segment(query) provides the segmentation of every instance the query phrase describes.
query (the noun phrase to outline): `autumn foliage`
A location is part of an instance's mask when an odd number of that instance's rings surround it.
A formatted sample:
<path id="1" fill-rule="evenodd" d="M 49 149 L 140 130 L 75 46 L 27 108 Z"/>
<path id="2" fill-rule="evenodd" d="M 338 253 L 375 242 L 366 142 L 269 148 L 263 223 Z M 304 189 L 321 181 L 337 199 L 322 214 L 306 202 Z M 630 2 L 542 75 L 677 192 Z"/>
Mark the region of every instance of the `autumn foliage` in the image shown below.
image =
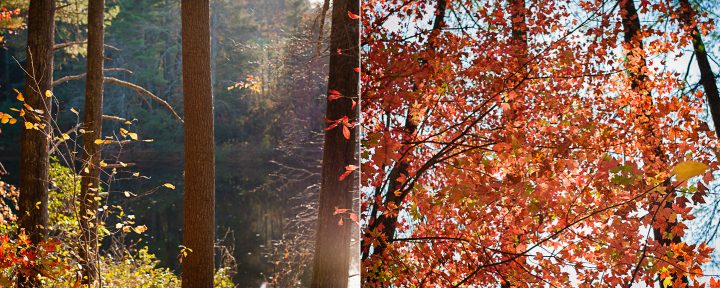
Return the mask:
<path id="1" fill-rule="evenodd" d="M 712 250 L 706 243 L 687 241 L 667 244 L 665 239 L 684 238 L 695 207 L 702 207 L 717 161 L 718 142 L 704 115 L 704 94 L 689 88 L 681 73 L 667 68 L 690 42 L 687 28 L 678 18 L 678 8 L 669 2 L 640 1 L 639 15 L 659 23 L 641 27 L 643 47 L 625 42 L 621 16 L 627 12 L 622 1 L 525 1 L 521 12 L 508 8 L 519 1 L 395 1 L 363 0 L 363 128 L 366 133 L 363 142 L 363 276 L 368 286 L 454 287 L 458 286 L 549 287 L 628 287 L 633 283 L 682 287 L 686 278 L 693 287 L 716 282 L 702 272 Z M 714 24 L 701 16 L 696 23 L 702 32 L 710 31 Z M 634 85 L 637 75 L 643 75 L 640 86 Z"/>

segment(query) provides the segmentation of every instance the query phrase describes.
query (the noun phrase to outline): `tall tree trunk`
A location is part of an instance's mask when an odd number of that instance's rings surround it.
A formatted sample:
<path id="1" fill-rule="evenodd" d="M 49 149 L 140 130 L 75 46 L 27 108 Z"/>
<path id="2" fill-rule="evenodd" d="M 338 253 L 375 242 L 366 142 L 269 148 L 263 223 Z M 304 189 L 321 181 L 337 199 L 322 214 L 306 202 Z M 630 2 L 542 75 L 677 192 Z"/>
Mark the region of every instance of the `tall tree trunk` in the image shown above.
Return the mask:
<path id="1" fill-rule="evenodd" d="M 325 18 L 329 9 L 329 6 L 330 0 L 324 0 L 319 17 L 319 23 L 318 36 L 316 46 L 315 54 L 319 56 L 322 49 L 322 42 L 324 35 Z"/>
<path id="2" fill-rule="evenodd" d="M 102 138 L 103 82 L 104 47 L 104 0 L 88 0 L 88 29 L 86 92 L 85 99 L 84 128 L 87 132 L 83 135 L 83 156 L 85 168 L 82 172 L 81 184 L 80 217 L 79 221 L 82 229 L 81 248 L 82 282 L 93 287 L 98 279 L 98 230 L 99 218 L 97 214 L 100 176 L 101 147 L 93 142 L 97 139 Z"/>
<path id="3" fill-rule="evenodd" d="M 408 175 L 409 159 L 411 153 L 406 149 L 410 149 L 410 145 L 403 145 L 400 150 L 405 156 L 397 161 L 394 166 L 388 174 L 388 185 L 382 206 L 387 207 L 391 205 L 399 207 L 411 189 L 411 187 L 402 187 L 402 183 L 397 180 L 401 175 Z M 387 240 L 377 239 L 376 245 L 373 248 L 372 255 L 379 257 L 383 256 L 387 247 L 387 243 L 394 238 L 398 216 L 396 213 L 386 213 L 380 212 L 380 216 L 375 216 L 379 208 L 374 204 L 372 210 L 368 227 L 364 231 L 365 239 L 369 239 L 372 231 L 381 228 L 381 235 L 385 236 Z M 435 47 L 435 39 L 440 33 L 445 24 L 445 17 L 447 6 L 447 0 L 436 0 L 436 11 L 432 29 L 428 38 L 427 50 L 434 53 Z M 411 109 L 425 109 L 425 107 L 410 107 L 406 115 L 403 129 L 404 133 L 407 137 L 413 137 L 419 124 L 418 120 L 409 115 L 417 115 L 416 111 Z M 370 249 L 372 244 L 367 242 L 367 240 L 363 240 L 361 247 L 362 259 L 368 259 L 371 255 Z M 371 275 L 366 272 L 364 283 L 372 283 L 377 280 L 378 275 L 382 274 L 382 271 L 377 271 L 376 275 Z M 378 195 L 383 192 L 378 187 L 374 195 Z M 419 59 L 423 63 L 427 63 L 427 59 Z M 399 194 L 394 192 L 402 189 Z M 410 139 L 404 142 L 412 142 Z"/>
<path id="4" fill-rule="evenodd" d="M 213 287 L 214 263 L 214 234 L 215 230 L 214 217 L 215 203 L 214 199 L 215 189 L 213 102 L 211 79 L 210 22 L 209 0 L 183 0 L 181 4 L 182 40 L 182 71 L 184 102 L 184 143 L 185 147 L 184 156 L 184 210 L 183 241 L 185 246 L 192 250 L 182 262 L 182 287 L 189 288 Z"/>
<path id="5" fill-rule="evenodd" d="M 686 25 L 691 26 L 690 30 L 696 59 L 700 72 L 700 83 L 702 84 L 715 128 L 716 136 L 720 139 L 720 97 L 715 79 L 715 75 L 711 68 L 708 56 L 699 29 L 692 24 L 695 20 L 695 12 L 688 0 L 679 0 L 682 18 Z"/>
<path id="6" fill-rule="evenodd" d="M 321 188 L 319 199 L 318 227 L 315 246 L 312 287 L 347 287 L 350 266 L 351 234 L 351 221 L 343 225 L 339 225 L 339 219 L 344 215 L 334 215 L 335 208 L 350 209 L 353 202 L 353 191 L 357 191 L 351 176 L 341 182 L 339 178 L 345 171 L 346 165 L 357 165 L 356 155 L 356 132 L 351 126 L 348 140 L 344 136 L 342 124 L 336 127 L 325 132 L 322 163 Z M 338 90 L 345 97 L 327 102 L 326 119 L 337 120 L 347 116 L 351 122 L 356 120 L 356 110 L 353 106 L 351 98 L 357 101 L 359 90 L 359 73 L 353 70 L 360 67 L 359 52 L 359 20 L 350 18 L 348 12 L 359 15 L 359 0 L 334 0 L 332 7 L 330 51 L 340 51 L 341 54 L 331 53 L 330 60 L 328 90 Z"/>
<path id="7" fill-rule="evenodd" d="M 29 234 L 31 242 L 35 243 L 43 241 L 47 235 L 48 213 L 48 199 L 49 137 L 52 132 L 50 122 L 51 98 L 45 96 L 46 91 L 52 90 L 53 70 L 53 56 L 55 0 L 32 0 L 29 5 L 28 18 L 28 36 L 27 60 L 25 70 L 27 71 L 25 87 L 25 103 L 43 112 L 40 113 L 28 112 L 25 116 L 26 121 L 40 125 L 39 129 L 22 129 L 20 144 L 20 169 L 19 228 Z M 38 285 L 36 271 L 27 277 L 20 277 L 18 281 L 18 287 L 34 287 Z M 38 115 L 39 121 L 30 115 Z"/>
<path id="8" fill-rule="evenodd" d="M 620 14 L 621 20 L 624 30 L 624 43 L 626 47 L 627 64 L 629 76 L 631 81 L 631 90 L 641 96 L 642 101 L 650 101 L 648 107 L 652 107 L 652 98 L 650 89 L 647 84 L 647 76 L 644 72 L 646 69 L 647 63 L 644 54 L 642 29 L 638 14 L 635 6 L 633 0 L 618 0 L 621 8 Z M 665 167 L 669 167 L 667 156 L 662 149 L 659 131 L 652 112 L 643 110 L 642 115 L 638 115 L 637 121 L 643 125 L 641 128 L 648 141 L 652 141 L 643 152 L 643 160 L 648 162 L 648 166 Z M 663 246 L 680 243 L 682 238 L 674 234 L 670 240 L 666 237 L 677 224 L 669 223 L 664 230 L 653 228 L 653 234 L 655 239 Z M 655 205 L 659 206 L 650 209 L 660 209 L 660 206 L 671 209 L 676 197 L 676 192 L 671 185 L 670 181 L 666 181 L 664 186 L 669 196 L 664 200 L 661 196 Z M 688 283 L 688 278 L 682 275 L 682 282 Z M 664 287 L 663 282 L 663 278 L 659 280 L 660 287 Z M 671 275 L 673 279 L 677 279 L 677 275 Z M 635 55 L 634 52 L 639 52 L 639 55 Z"/>

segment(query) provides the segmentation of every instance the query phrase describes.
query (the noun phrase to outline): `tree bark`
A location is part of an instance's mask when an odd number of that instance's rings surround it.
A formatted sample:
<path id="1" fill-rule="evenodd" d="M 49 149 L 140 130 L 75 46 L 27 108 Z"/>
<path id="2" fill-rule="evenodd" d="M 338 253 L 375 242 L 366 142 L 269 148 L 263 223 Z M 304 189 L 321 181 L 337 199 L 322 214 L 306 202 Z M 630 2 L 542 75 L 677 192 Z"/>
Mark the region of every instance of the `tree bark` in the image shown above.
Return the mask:
<path id="1" fill-rule="evenodd" d="M 646 85 L 647 77 L 644 72 L 646 69 L 647 63 L 644 54 L 642 29 L 637 10 L 634 4 L 633 0 L 618 0 L 621 8 L 620 15 L 624 31 L 624 42 L 627 47 L 626 53 L 628 60 L 627 66 L 629 75 L 631 82 L 631 89 L 643 98 L 652 101 L 650 88 Z M 661 141 L 658 137 L 659 131 L 654 118 L 651 112 L 643 110 L 641 115 L 637 117 L 647 117 L 643 120 L 638 120 L 640 123 L 645 122 L 641 128 L 649 140 L 654 142 L 646 146 L 650 147 L 642 151 L 643 159 L 651 165 L 662 167 L 668 167 L 668 159 L 661 146 Z M 682 239 L 675 235 L 670 239 L 664 236 L 668 235 L 676 224 L 674 223 L 669 223 L 664 230 L 653 228 L 654 239 L 664 246 L 680 243 Z M 672 209 L 672 205 L 675 201 L 676 196 L 676 192 L 671 185 L 670 181 L 666 181 L 664 187 L 669 195 L 666 201 L 660 197 L 657 206 L 650 209 L 661 209 L 659 206 Z M 688 283 L 687 276 L 682 276 L 681 282 Z M 663 287 L 663 279 L 659 279 L 660 287 Z M 678 275 L 672 274 L 672 278 L 677 279 Z M 639 56 L 633 53 L 639 51 Z"/>
<path id="2" fill-rule="evenodd" d="M 695 20 L 695 12 L 688 0 L 679 0 L 682 18 L 686 25 L 690 26 L 690 31 L 696 60 L 700 73 L 700 82 L 703 87 L 716 132 L 716 136 L 720 139 L 720 97 L 715 79 L 715 75 L 711 68 L 708 56 L 699 29 L 692 24 Z"/>
<path id="3" fill-rule="evenodd" d="M 45 96 L 45 92 L 52 90 L 53 68 L 53 52 L 54 30 L 55 0 L 33 0 L 30 1 L 27 21 L 28 35 L 25 93 L 25 103 L 38 110 L 42 113 L 29 113 L 24 117 L 25 121 L 41 125 L 40 129 L 22 129 L 20 144 L 20 169 L 19 228 L 30 236 L 31 243 L 37 243 L 43 241 L 47 234 L 48 212 L 48 177 L 49 157 L 48 152 L 51 129 L 50 121 L 51 103 L 51 98 Z M 38 285 L 36 269 L 28 269 L 32 271 L 30 275 L 19 277 L 18 282 L 18 287 L 34 287 Z M 37 115 L 41 120 L 35 119 L 30 115 Z"/>
<path id="4" fill-rule="evenodd" d="M 320 55 L 322 48 L 322 42 L 324 35 L 325 18 L 329 9 L 329 6 L 330 0 L 324 0 L 319 17 L 319 24 L 318 35 L 315 54 Z"/>
<path id="5" fill-rule="evenodd" d="M 347 287 L 348 283 L 351 245 L 351 225 L 356 225 L 347 219 L 346 215 L 334 215 L 335 208 L 350 209 L 353 202 L 353 193 L 358 191 L 350 177 L 342 181 L 338 179 L 345 171 L 346 165 L 357 165 L 356 154 L 356 135 L 354 127 L 349 128 L 350 132 L 349 139 L 344 138 L 342 124 L 325 132 L 323 151 L 321 186 L 319 201 L 318 228 L 316 238 L 312 282 L 311 287 Z M 351 101 L 358 101 L 359 85 L 359 73 L 353 70 L 360 67 L 359 52 L 359 20 L 350 18 L 348 12 L 359 15 L 359 0 L 334 0 L 332 7 L 330 51 L 340 51 L 341 54 L 332 52 L 330 58 L 328 90 L 338 90 L 345 97 L 327 102 L 326 119 L 336 120 L 346 116 L 352 121 L 356 121 L 357 113 Z M 345 224 L 339 225 L 340 217 L 345 217 Z"/>
<path id="6" fill-rule="evenodd" d="M 104 56 L 104 0 L 88 0 L 88 19 L 87 72 L 84 119 L 83 124 L 86 132 L 83 136 L 83 156 L 85 169 L 81 173 L 80 225 L 82 230 L 81 242 L 82 246 L 80 252 L 81 256 L 80 263 L 82 267 L 82 283 L 93 287 L 99 279 L 99 273 L 97 265 L 98 260 L 98 229 L 99 219 L 97 214 L 99 201 L 100 177 L 101 146 L 94 143 L 96 139 L 102 139 L 103 84 L 104 80 L 103 72 Z"/>
<path id="7" fill-rule="evenodd" d="M 209 0 L 182 0 L 181 5 L 182 39 L 182 71 L 184 102 L 185 132 L 184 145 L 184 210 L 183 241 L 185 246 L 192 250 L 182 262 L 182 287 L 189 288 L 213 288 L 214 264 L 214 215 L 215 203 L 214 199 L 215 187 L 213 105 L 211 70 L 210 31 L 210 15 Z"/>

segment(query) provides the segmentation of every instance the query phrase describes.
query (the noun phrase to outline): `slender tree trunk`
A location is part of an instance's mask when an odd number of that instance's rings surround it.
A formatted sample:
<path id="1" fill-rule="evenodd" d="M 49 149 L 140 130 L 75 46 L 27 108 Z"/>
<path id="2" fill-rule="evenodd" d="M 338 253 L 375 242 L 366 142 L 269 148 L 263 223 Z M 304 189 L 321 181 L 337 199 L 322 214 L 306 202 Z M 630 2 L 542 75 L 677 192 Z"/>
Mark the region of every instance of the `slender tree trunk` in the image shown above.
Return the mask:
<path id="1" fill-rule="evenodd" d="M 211 79 L 210 22 L 209 0 L 182 0 L 181 5 L 182 39 L 182 71 L 184 102 L 184 143 L 185 147 L 184 178 L 184 210 L 183 241 L 185 246 L 192 250 L 182 262 L 182 288 L 209 288 L 213 286 L 214 266 L 214 233 L 215 185 L 213 103 Z"/>
<path id="2" fill-rule="evenodd" d="M 32 0 L 29 5 L 28 20 L 28 37 L 27 60 L 25 70 L 27 71 L 25 87 L 25 103 L 43 112 L 37 113 L 26 111 L 25 119 L 29 122 L 40 125 L 39 129 L 21 129 L 20 170 L 19 225 L 20 230 L 28 233 L 32 242 L 37 243 L 43 241 L 47 235 L 48 213 L 48 197 L 49 137 L 52 132 L 50 122 L 51 98 L 45 96 L 45 92 L 52 90 L 53 70 L 53 55 L 55 0 Z M 36 271 L 27 277 L 19 277 L 18 287 L 34 287 L 38 285 Z M 34 119 L 33 115 L 37 115 L 41 120 Z"/>
<path id="3" fill-rule="evenodd" d="M 700 32 L 698 28 L 693 26 L 693 22 L 695 21 L 695 12 L 688 0 L 679 0 L 682 18 L 686 25 L 690 26 L 690 30 L 692 41 L 697 63 L 700 71 L 700 83 L 702 84 L 715 128 L 716 136 L 720 139 L 720 97 L 715 79 L 715 75 L 711 68 L 709 60 Z"/>
<path id="4" fill-rule="evenodd" d="M 642 101 L 651 101 L 648 106 L 652 107 L 652 98 L 650 88 L 646 85 L 647 77 L 644 72 L 647 65 L 644 53 L 642 29 L 638 14 L 635 6 L 633 0 L 618 0 L 621 8 L 620 14 L 621 20 L 624 30 L 624 43 L 626 46 L 627 64 L 631 82 L 631 89 L 641 97 Z M 636 121 L 640 123 L 647 140 L 653 142 L 646 146 L 650 147 L 642 151 L 644 160 L 650 165 L 647 166 L 668 167 L 668 161 L 667 156 L 662 149 L 659 131 L 652 112 L 643 110 Z M 654 237 L 662 246 L 667 246 L 681 242 L 681 237 L 674 235 L 670 240 L 666 237 L 676 225 L 675 223 L 669 223 L 664 230 L 653 228 Z M 665 181 L 665 190 L 670 194 L 664 201 L 661 196 L 655 205 L 671 209 L 676 197 L 676 192 L 669 181 Z M 682 275 L 682 282 L 688 283 L 688 278 Z M 664 287 L 663 282 L 663 278 L 659 280 L 660 287 Z M 678 275 L 671 275 L 676 280 Z M 660 207 L 654 207 L 650 209 L 660 209 Z M 640 55 L 634 55 L 637 51 Z"/>
<path id="5" fill-rule="evenodd" d="M 325 18 L 329 9 L 329 6 L 330 0 L 324 0 L 323 5 L 321 9 L 321 13 L 319 16 L 319 26 L 318 35 L 315 54 L 319 56 L 322 49 L 322 42 L 324 35 Z"/>
<path id="6" fill-rule="evenodd" d="M 343 134 L 343 128 L 342 124 L 325 132 L 324 140 L 320 196 L 319 201 L 318 227 L 315 247 L 312 283 L 311 287 L 347 287 L 350 265 L 349 261 L 351 248 L 351 225 L 355 225 L 343 215 L 334 215 L 335 208 L 350 209 L 353 202 L 353 192 L 357 191 L 351 176 L 341 182 L 339 178 L 345 171 L 346 165 L 357 165 L 356 155 L 356 135 L 354 127 L 349 128 L 350 134 L 347 140 Z M 332 7 L 330 51 L 340 51 L 341 54 L 331 53 L 330 60 L 328 90 L 338 90 L 345 97 L 327 102 L 326 119 L 336 120 L 346 116 L 352 121 L 356 121 L 356 110 L 353 106 L 351 98 L 357 101 L 359 90 L 359 74 L 354 70 L 360 67 L 359 52 L 359 20 L 350 18 L 348 12 L 359 15 L 359 0 L 334 0 Z M 339 217 L 345 217 L 345 224 L 339 226 Z"/>
<path id="7" fill-rule="evenodd" d="M 83 156 L 85 168 L 82 172 L 81 184 L 80 221 L 82 232 L 81 246 L 82 283 L 94 286 L 99 276 L 97 264 L 98 260 L 98 230 L 99 218 L 97 214 L 99 203 L 101 147 L 93 142 L 97 139 L 102 138 L 102 123 L 104 47 L 104 0 L 88 0 L 88 24 L 87 67 L 84 124 L 84 129 L 88 132 L 83 135 Z"/>

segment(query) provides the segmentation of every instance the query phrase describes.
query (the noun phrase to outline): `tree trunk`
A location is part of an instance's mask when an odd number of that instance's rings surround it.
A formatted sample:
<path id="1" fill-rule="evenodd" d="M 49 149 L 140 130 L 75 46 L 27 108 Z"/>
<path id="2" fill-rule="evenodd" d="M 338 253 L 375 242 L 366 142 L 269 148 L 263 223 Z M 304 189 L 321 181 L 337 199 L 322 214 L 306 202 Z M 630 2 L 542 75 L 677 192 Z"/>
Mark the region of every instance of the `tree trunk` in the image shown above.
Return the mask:
<path id="1" fill-rule="evenodd" d="M 321 52 L 322 48 L 322 42 L 324 35 L 325 18 L 329 9 L 329 4 L 330 0 L 324 0 L 319 17 L 319 24 L 318 35 L 315 54 L 319 56 Z"/>
<path id="2" fill-rule="evenodd" d="M 25 87 L 25 103 L 36 109 L 40 110 L 42 114 L 28 111 L 24 118 L 28 122 L 41 125 L 38 129 L 22 129 L 20 144 L 20 168 L 19 229 L 30 235 L 30 239 L 34 244 L 43 241 L 47 235 L 48 213 L 48 197 L 49 137 L 52 132 L 50 122 L 51 98 L 45 96 L 45 92 L 52 90 L 53 68 L 53 53 L 55 1 L 51 0 L 30 0 L 27 22 L 28 36 L 27 60 L 25 70 L 27 71 Z M 20 277 L 18 281 L 18 287 L 33 287 L 38 286 L 36 269 L 29 269 L 32 274 L 25 277 Z M 33 115 L 37 115 L 41 120 L 34 119 Z"/>
<path id="3" fill-rule="evenodd" d="M 643 41 L 642 29 L 638 14 L 634 4 L 633 0 L 618 0 L 621 8 L 620 14 L 621 20 L 624 30 L 624 42 L 627 47 L 626 53 L 628 61 L 628 71 L 631 82 L 631 90 L 641 96 L 642 101 L 652 101 L 651 90 L 646 86 L 647 77 L 644 72 L 647 65 L 644 54 Z M 642 115 L 638 115 L 638 117 L 647 117 L 647 120 L 635 119 L 640 123 L 644 122 L 643 133 L 648 136 L 645 139 L 653 142 L 642 152 L 644 161 L 648 161 L 649 166 L 668 167 L 668 160 L 661 146 L 661 141 L 658 128 L 655 122 L 654 115 L 649 111 L 642 111 Z M 653 228 L 653 234 L 656 240 L 663 246 L 667 246 L 681 242 L 681 238 L 675 235 L 670 240 L 664 235 L 668 235 L 676 224 L 669 222 L 664 230 Z M 664 186 L 669 195 L 666 200 L 660 199 L 656 205 L 672 209 L 672 205 L 675 201 L 676 192 L 671 185 L 670 181 L 666 181 Z M 682 276 L 682 283 L 688 283 L 687 276 Z M 660 287 L 664 287 L 663 282 L 663 278 L 659 280 Z M 640 55 L 633 55 L 634 52 L 640 51 Z M 677 279 L 678 275 L 672 274 L 672 278 Z M 660 209 L 660 207 L 653 207 L 650 209 Z"/>
<path id="4" fill-rule="evenodd" d="M 682 11 L 681 12 L 682 18 L 686 25 L 691 26 L 690 32 L 697 63 L 700 71 L 700 82 L 703 87 L 716 132 L 716 136 L 720 139 L 720 97 L 715 79 L 715 75 L 711 68 L 708 56 L 699 29 L 696 27 L 692 27 L 693 23 L 695 20 L 695 13 L 688 0 L 679 0 Z"/>
<path id="5" fill-rule="evenodd" d="M 185 246 L 192 250 L 182 262 L 182 288 L 209 288 L 213 286 L 214 266 L 214 214 L 215 204 L 214 200 L 215 186 L 213 104 L 211 79 L 210 22 L 209 0 L 182 0 L 181 5 L 182 39 L 182 71 L 184 102 L 185 132 L 184 145 L 184 210 L 183 241 Z"/>
<path id="6" fill-rule="evenodd" d="M 104 47 L 104 0 L 88 0 L 88 29 L 86 92 L 85 99 L 84 128 L 87 132 L 83 135 L 83 156 L 85 168 L 82 172 L 81 184 L 80 217 L 79 221 L 82 229 L 81 247 L 82 283 L 94 287 L 99 275 L 97 266 L 98 258 L 98 228 L 99 220 L 97 215 L 100 178 L 101 147 L 93 142 L 102 138 L 102 123 Z"/>
<path id="7" fill-rule="evenodd" d="M 351 180 L 353 176 L 340 182 L 339 178 L 345 171 L 346 165 L 357 165 L 356 155 L 356 135 L 354 127 L 349 128 L 349 140 L 344 137 L 342 124 L 325 132 L 322 163 L 321 188 L 319 199 L 318 227 L 315 246 L 312 287 L 348 287 L 349 265 L 351 246 L 351 225 L 355 225 L 344 214 L 334 215 L 335 208 L 350 209 L 353 202 L 353 192 L 357 192 L 355 182 Z M 350 18 L 348 12 L 359 15 L 359 0 L 334 0 L 332 7 L 330 51 L 341 51 L 341 54 L 332 52 L 330 58 L 328 90 L 338 90 L 345 97 L 327 102 L 326 119 L 337 120 L 347 116 L 350 121 L 356 121 L 357 114 L 351 99 L 358 100 L 359 86 L 359 73 L 353 70 L 360 67 L 359 52 L 359 20 Z M 339 225 L 340 217 L 344 217 L 345 224 Z"/>

